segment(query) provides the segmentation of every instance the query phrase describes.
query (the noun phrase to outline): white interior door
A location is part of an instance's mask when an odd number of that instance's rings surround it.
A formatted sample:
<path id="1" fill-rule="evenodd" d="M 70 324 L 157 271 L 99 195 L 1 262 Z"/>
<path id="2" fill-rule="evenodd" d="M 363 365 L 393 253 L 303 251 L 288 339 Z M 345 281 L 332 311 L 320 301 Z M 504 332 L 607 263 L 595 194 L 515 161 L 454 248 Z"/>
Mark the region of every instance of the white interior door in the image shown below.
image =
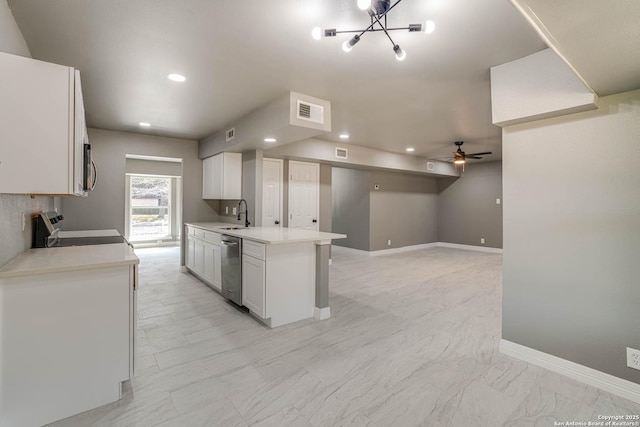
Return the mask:
<path id="1" fill-rule="evenodd" d="M 318 215 L 319 179 L 319 164 L 290 161 L 289 164 L 289 228 L 300 228 L 318 231 Z"/>
<path id="2" fill-rule="evenodd" d="M 278 159 L 264 159 L 263 160 L 263 208 L 262 227 L 282 227 L 282 201 L 283 161 Z"/>

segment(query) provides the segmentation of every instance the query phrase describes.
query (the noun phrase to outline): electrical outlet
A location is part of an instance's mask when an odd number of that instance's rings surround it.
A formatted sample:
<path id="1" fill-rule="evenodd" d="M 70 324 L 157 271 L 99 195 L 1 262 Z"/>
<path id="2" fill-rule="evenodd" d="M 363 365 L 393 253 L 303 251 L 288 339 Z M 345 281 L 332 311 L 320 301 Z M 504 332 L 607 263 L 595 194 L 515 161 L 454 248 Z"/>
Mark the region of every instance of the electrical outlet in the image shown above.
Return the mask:
<path id="1" fill-rule="evenodd" d="M 388 240 L 388 246 L 391 246 L 391 240 Z"/>
<path id="2" fill-rule="evenodd" d="M 237 215 L 237 208 L 235 207 L 232 208 L 232 213 L 233 215 Z"/>
<path id="3" fill-rule="evenodd" d="M 26 225 L 26 216 L 24 212 L 22 212 L 21 215 L 21 227 L 22 231 L 25 231 Z"/>
<path id="4" fill-rule="evenodd" d="M 225 214 L 228 214 L 229 212 L 229 208 L 227 205 L 225 208 Z"/>
<path id="5" fill-rule="evenodd" d="M 499 205 L 501 204 L 501 199 L 499 198 L 496 199 L 496 204 Z"/>
<path id="6" fill-rule="evenodd" d="M 629 348 L 627 346 L 627 366 L 631 368 L 640 370 L 640 350 Z"/>
<path id="7" fill-rule="evenodd" d="M 485 239 L 483 236 L 480 240 L 481 245 L 482 244 L 485 244 Z"/>

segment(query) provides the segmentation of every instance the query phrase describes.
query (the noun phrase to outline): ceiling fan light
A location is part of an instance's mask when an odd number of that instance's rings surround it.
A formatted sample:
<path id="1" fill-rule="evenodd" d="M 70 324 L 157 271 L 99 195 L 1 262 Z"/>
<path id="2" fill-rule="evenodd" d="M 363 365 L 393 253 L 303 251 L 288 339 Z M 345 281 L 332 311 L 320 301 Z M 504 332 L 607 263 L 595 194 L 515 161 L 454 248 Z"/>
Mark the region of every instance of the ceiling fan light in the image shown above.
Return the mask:
<path id="1" fill-rule="evenodd" d="M 421 32 L 422 30 L 422 24 L 410 24 L 409 27 L 409 32 Z"/>
<path id="2" fill-rule="evenodd" d="M 403 61 L 406 57 L 406 52 L 401 49 L 399 45 L 395 45 L 393 48 L 394 52 L 395 52 L 396 58 L 398 61 Z"/>
<path id="3" fill-rule="evenodd" d="M 424 32 L 427 34 L 430 34 L 434 32 L 435 28 L 435 22 L 431 20 L 427 20 L 425 24 Z"/>
<path id="4" fill-rule="evenodd" d="M 458 158 L 454 160 L 454 164 L 457 165 L 464 165 L 466 163 L 465 159 L 461 158 Z"/>
<path id="5" fill-rule="evenodd" d="M 357 0 L 357 6 L 362 10 L 366 10 L 370 8 L 371 6 L 371 0 Z"/>
<path id="6" fill-rule="evenodd" d="M 313 39 L 318 40 L 320 40 L 322 36 L 322 31 L 320 27 L 314 27 L 312 30 L 311 34 Z"/>

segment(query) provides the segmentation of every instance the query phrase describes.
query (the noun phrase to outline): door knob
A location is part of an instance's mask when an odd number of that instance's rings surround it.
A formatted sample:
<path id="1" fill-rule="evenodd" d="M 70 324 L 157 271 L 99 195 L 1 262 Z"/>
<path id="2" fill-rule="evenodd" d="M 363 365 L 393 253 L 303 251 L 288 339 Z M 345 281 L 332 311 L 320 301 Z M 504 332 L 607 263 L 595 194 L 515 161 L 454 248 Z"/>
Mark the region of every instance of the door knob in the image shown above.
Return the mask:
<path id="1" fill-rule="evenodd" d="M 280 221 L 278 220 L 276 220 L 274 221 L 276 225 L 280 224 Z"/>
<path id="2" fill-rule="evenodd" d="M 312 220 L 313 223 L 317 223 L 317 220 L 315 219 Z"/>

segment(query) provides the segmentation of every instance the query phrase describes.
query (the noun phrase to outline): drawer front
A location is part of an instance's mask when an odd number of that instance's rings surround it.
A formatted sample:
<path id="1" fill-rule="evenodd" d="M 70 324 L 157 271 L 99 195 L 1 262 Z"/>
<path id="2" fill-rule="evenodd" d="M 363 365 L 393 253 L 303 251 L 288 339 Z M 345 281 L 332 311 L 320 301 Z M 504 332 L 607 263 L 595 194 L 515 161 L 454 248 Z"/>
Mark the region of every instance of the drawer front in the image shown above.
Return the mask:
<path id="1" fill-rule="evenodd" d="M 205 231 L 200 229 L 194 229 L 194 237 L 198 239 L 203 240 L 204 239 L 204 235 Z"/>
<path id="2" fill-rule="evenodd" d="M 213 232 L 208 231 L 204 231 L 204 241 L 207 242 L 217 245 L 221 245 L 221 234 Z"/>
<path id="3" fill-rule="evenodd" d="M 265 260 L 265 244 L 252 241 L 251 240 L 243 239 L 243 253 L 257 258 L 261 260 Z"/>

